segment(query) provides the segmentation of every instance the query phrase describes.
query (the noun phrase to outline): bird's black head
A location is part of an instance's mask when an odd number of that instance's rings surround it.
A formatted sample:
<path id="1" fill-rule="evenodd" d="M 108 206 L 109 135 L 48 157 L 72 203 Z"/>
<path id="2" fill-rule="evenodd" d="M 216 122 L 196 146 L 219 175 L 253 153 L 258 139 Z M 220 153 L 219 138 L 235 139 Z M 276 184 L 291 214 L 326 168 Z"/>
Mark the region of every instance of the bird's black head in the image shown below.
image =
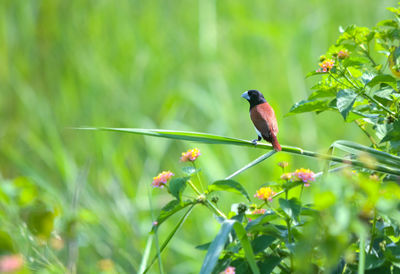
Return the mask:
<path id="1" fill-rule="evenodd" d="M 245 92 L 240 96 L 242 97 L 249 101 L 250 105 L 250 109 L 251 108 L 259 104 L 265 103 L 266 101 L 262 93 L 257 90 L 249 90 Z"/>

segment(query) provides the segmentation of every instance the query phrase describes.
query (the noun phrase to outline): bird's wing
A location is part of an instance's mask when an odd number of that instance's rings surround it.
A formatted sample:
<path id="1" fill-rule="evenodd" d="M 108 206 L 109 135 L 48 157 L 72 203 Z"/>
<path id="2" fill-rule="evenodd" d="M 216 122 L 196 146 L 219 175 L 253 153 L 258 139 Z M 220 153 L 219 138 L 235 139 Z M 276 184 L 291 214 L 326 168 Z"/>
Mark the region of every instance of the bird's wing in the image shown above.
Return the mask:
<path id="1" fill-rule="evenodd" d="M 256 106 L 251 109 L 250 114 L 252 120 L 254 124 L 258 131 L 260 131 L 263 135 L 269 139 L 272 132 L 276 137 L 278 133 L 278 128 L 276 119 L 275 114 L 273 110 L 268 103 L 264 103 Z"/>

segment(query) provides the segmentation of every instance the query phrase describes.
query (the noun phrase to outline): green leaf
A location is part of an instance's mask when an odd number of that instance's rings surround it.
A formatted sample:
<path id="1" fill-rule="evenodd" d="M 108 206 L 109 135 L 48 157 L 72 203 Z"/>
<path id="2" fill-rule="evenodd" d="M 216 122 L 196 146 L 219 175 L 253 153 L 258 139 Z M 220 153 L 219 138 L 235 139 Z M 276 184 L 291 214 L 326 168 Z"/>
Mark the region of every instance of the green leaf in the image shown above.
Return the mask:
<path id="1" fill-rule="evenodd" d="M 246 229 L 249 233 L 259 231 L 259 229 L 262 229 L 263 224 L 264 224 L 273 220 L 277 218 L 277 216 L 274 211 L 269 210 L 261 216 L 254 220 L 253 220 L 247 224 Z"/>
<path id="2" fill-rule="evenodd" d="M 299 217 L 301 209 L 301 203 L 295 198 L 288 200 L 280 198 L 279 201 L 280 206 L 287 216 L 298 223 L 299 221 Z"/>
<path id="3" fill-rule="evenodd" d="M 400 139 L 400 120 L 399 120 L 395 122 L 392 127 L 387 133 L 381 141 L 381 143 L 389 141 L 399 141 Z"/>
<path id="4" fill-rule="evenodd" d="M 171 216 L 177 212 L 194 203 L 191 201 L 186 201 L 182 203 L 180 201 L 176 200 L 172 200 L 166 205 L 162 208 L 160 213 L 157 219 L 157 226 L 153 226 L 152 232 L 153 231 L 158 227 L 166 220 Z"/>
<path id="5" fill-rule="evenodd" d="M 336 97 L 337 89 L 337 88 L 335 85 L 334 87 L 317 84 L 311 89 L 316 90 L 311 94 L 309 95 L 308 99 L 309 101 L 314 99 L 332 97 Z"/>
<path id="6" fill-rule="evenodd" d="M 370 270 L 370 269 L 374 269 L 379 267 L 385 262 L 385 258 L 380 258 L 378 257 L 374 254 L 368 254 L 367 252 L 366 256 L 365 269 Z"/>
<path id="7" fill-rule="evenodd" d="M 219 180 L 208 186 L 208 190 L 209 192 L 216 191 L 225 191 L 240 194 L 242 195 L 250 201 L 250 198 L 247 192 L 241 184 L 236 181 L 232 180 Z"/>
<path id="8" fill-rule="evenodd" d="M 286 116 L 299 113 L 308 112 L 319 111 L 323 111 L 329 109 L 328 104 L 328 100 L 303 100 L 299 102 L 298 102 L 294 105 L 293 105 L 289 111 L 290 112 L 286 114 Z"/>
<path id="9" fill-rule="evenodd" d="M 201 245 L 196 246 L 195 248 L 199 250 L 208 250 L 209 246 L 210 248 L 211 242 L 209 242 Z"/>
<path id="10" fill-rule="evenodd" d="M 196 167 L 190 166 L 186 166 L 182 168 L 183 173 L 184 173 L 189 176 L 190 176 L 199 172 L 201 170 L 199 169 L 194 168 Z"/>
<path id="11" fill-rule="evenodd" d="M 272 272 L 276 266 L 280 263 L 283 258 L 282 257 L 278 257 L 273 255 L 269 255 L 268 257 L 258 263 L 261 273 L 266 274 L 272 273 Z"/>
<path id="12" fill-rule="evenodd" d="M 352 108 L 357 97 L 357 93 L 350 89 L 343 89 L 338 92 L 337 97 L 336 105 L 338 109 L 344 118 L 345 121 L 349 113 Z"/>
<path id="13" fill-rule="evenodd" d="M 3 255 L 10 253 L 14 253 L 15 252 L 15 248 L 14 247 L 13 242 L 10 236 L 7 232 L 0 230 L 0 256 Z"/>
<path id="14" fill-rule="evenodd" d="M 189 177 L 185 177 L 181 178 L 174 178 L 169 182 L 169 186 L 168 188 L 170 193 L 179 201 L 181 200 L 182 194 L 185 189 L 187 184 L 185 183 L 191 178 Z"/>
<path id="15" fill-rule="evenodd" d="M 179 140 L 184 140 L 212 144 L 226 144 L 231 145 L 246 146 L 254 148 L 256 146 L 251 141 L 247 140 L 211 134 L 195 132 L 183 131 L 169 130 L 153 129 L 131 128 L 119 128 L 97 127 L 83 127 L 81 128 L 72 128 L 79 130 L 104 131 L 127 133 L 134 134 L 157 137 Z M 258 143 L 256 147 L 267 149 L 272 149 L 272 145 L 263 143 Z"/>
<path id="16" fill-rule="evenodd" d="M 393 89 L 397 89 L 397 84 L 396 80 L 393 76 L 386 74 L 382 74 L 375 76 L 372 80 L 367 83 L 366 86 L 371 87 L 371 88 L 379 84 L 384 83 L 391 86 Z"/>
<path id="17" fill-rule="evenodd" d="M 56 214 L 50 209 L 42 202 L 38 201 L 33 205 L 22 210 L 21 211 L 21 215 L 28 227 L 28 228 L 33 234 L 46 239 L 50 237 L 51 232 L 53 231 L 54 221 Z"/>
<path id="18" fill-rule="evenodd" d="M 257 274 L 260 273 L 255 260 L 254 254 L 245 229 L 243 228 L 242 224 L 234 220 L 225 220 L 222 224 L 220 231 L 214 239 L 209 247 L 200 272 L 202 274 L 208 273 L 212 273 L 216 265 L 220 255 L 223 250 L 228 237 L 234 227 L 237 237 L 240 242 L 245 254 L 247 261 L 250 266 L 252 271 Z"/>
<path id="19" fill-rule="evenodd" d="M 252 249 L 253 247 L 254 254 L 256 254 L 263 251 L 271 245 L 277 238 L 272 236 L 266 235 L 262 235 L 257 237 L 252 241 Z"/>

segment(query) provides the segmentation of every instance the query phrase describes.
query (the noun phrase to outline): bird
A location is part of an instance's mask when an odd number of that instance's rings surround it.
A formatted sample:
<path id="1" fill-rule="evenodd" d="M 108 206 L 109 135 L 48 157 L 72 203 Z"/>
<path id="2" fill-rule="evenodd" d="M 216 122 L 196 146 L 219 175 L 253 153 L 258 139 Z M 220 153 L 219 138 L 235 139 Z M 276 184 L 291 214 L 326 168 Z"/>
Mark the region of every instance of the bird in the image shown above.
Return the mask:
<path id="1" fill-rule="evenodd" d="M 281 151 L 281 147 L 277 139 L 278 127 L 276 117 L 273 108 L 269 105 L 261 92 L 257 90 L 249 90 L 244 92 L 241 96 L 249 102 L 250 106 L 250 117 L 253 123 L 258 136 L 258 138 L 251 141 L 255 144 L 263 139 L 272 144 L 275 151 Z"/>

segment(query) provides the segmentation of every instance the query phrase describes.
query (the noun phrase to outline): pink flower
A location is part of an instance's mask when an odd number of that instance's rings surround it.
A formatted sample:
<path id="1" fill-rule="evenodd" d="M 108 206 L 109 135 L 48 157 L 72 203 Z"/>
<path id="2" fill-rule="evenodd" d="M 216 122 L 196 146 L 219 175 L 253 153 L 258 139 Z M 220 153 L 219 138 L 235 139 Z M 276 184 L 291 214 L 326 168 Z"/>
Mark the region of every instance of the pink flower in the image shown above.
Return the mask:
<path id="1" fill-rule="evenodd" d="M 269 187 L 263 187 L 259 189 L 254 196 L 254 197 L 258 198 L 262 200 L 265 200 L 272 201 L 273 195 L 277 194 Z"/>
<path id="2" fill-rule="evenodd" d="M 195 149 L 191 149 L 186 152 L 183 152 L 180 159 L 183 162 L 191 161 L 192 162 L 196 160 L 201 154 L 199 149 L 197 148 L 193 148 Z"/>
<path id="3" fill-rule="evenodd" d="M 229 266 L 224 270 L 224 272 L 222 273 L 227 274 L 235 274 L 235 267 Z"/>
<path id="4" fill-rule="evenodd" d="M 8 255 L 0 257 L 0 271 L 1 273 L 8 272 L 13 272 L 18 270 L 22 268 L 23 264 L 23 259 L 21 255 L 20 254 L 16 254 L 14 255 Z"/>
<path id="5" fill-rule="evenodd" d="M 154 187 L 163 188 L 165 184 L 166 185 L 168 180 L 174 175 L 172 172 L 168 171 L 163 171 L 155 177 L 153 179 L 152 186 Z"/>
<path id="6" fill-rule="evenodd" d="M 294 172 L 292 174 L 297 180 L 302 181 L 306 184 L 303 185 L 307 187 L 310 186 L 309 182 L 311 181 L 315 181 L 315 174 L 310 169 L 300 168 L 302 169 L 298 169 Z"/>
<path id="7" fill-rule="evenodd" d="M 344 59 L 349 57 L 349 51 L 345 49 L 344 50 L 340 50 L 337 54 L 338 58 L 340 59 Z"/>

